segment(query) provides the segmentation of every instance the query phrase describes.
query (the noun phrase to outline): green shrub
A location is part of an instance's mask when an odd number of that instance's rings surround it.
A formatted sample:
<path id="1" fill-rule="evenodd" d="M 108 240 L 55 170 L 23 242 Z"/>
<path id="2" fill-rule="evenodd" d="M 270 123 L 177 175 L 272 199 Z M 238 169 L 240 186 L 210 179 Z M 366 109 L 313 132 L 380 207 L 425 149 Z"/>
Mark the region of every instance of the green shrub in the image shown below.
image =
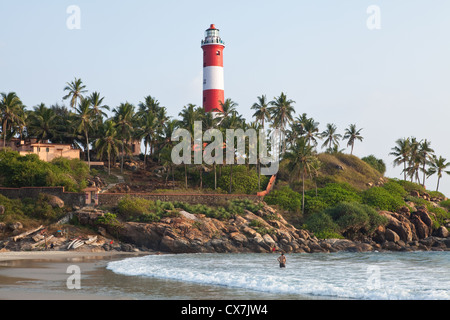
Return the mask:
<path id="1" fill-rule="evenodd" d="M 305 223 L 305 228 L 310 231 L 313 232 L 316 237 L 324 239 L 325 238 L 333 238 L 337 237 L 341 238 L 343 236 L 339 234 L 339 228 L 337 224 L 333 220 L 330 215 L 329 215 L 324 212 L 319 212 L 308 217 Z"/>
<path id="2" fill-rule="evenodd" d="M 256 170 L 252 169 L 248 169 L 246 165 L 233 165 L 232 182 L 232 193 L 245 194 L 255 194 L 259 191 L 258 188 L 258 176 Z M 229 166 L 224 166 L 221 170 L 221 176 L 218 178 L 217 185 L 221 190 L 229 190 L 230 182 L 230 178 L 231 166 L 227 165 Z M 269 178 L 261 174 L 260 178 L 261 190 L 264 190 L 268 184 Z M 214 184 L 214 173 L 209 174 L 205 181 L 208 185 L 213 186 Z"/>
<path id="3" fill-rule="evenodd" d="M 363 203 L 375 208 L 375 209 L 395 212 L 401 207 L 405 205 L 405 203 L 402 197 L 398 195 L 390 193 L 389 191 L 382 187 L 374 187 L 366 190 L 362 193 L 362 201 Z"/>
<path id="4" fill-rule="evenodd" d="M 340 233 L 353 234 L 360 232 L 370 234 L 374 232 L 380 225 L 387 223 L 387 219 L 379 214 L 374 208 L 364 204 L 343 202 L 334 207 L 327 209 L 325 212 L 332 217 L 333 221 L 339 226 Z"/>
<path id="5" fill-rule="evenodd" d="M 415 191 L 419 192 L 419 194 L 423 194 L 425 191 L 424 187 L 422 185 L 408 181 L 404 180 L 398 180 L 392 179 L 395 181 L 399 184 L 405 189 L 407 193 L 412 193 L 410 192 Z"/>
<path id="6" fill-rule="evenodd" d="M 378 214 L 376 210 L 366 205 L 358 203 L 354 203 L 342 202 L 333 207 L 327 209 L 321 212 L 313 214 L 306 219 L 305 228 L 313 232 L 318 238 L 342 238 L 344 236 L 351 238 L 363 237 L 374 232 L 378 226 L 383 225 L 387 223 L 387 219 Z"/>
<path id="7" fill-rule="evenodd" d="M 386 165 L 382 159 L 378 159 L 373 155 L 369 155 L 369 156 L 361 158 L 361 160 L 367 163 L 372 167 L 382 174 L 384 174 L 386 171 Z"/>
<path id="8" fill-rule="evenodd" d="M 300 212 L 302 205 L 302 194 L 294 191 L 288 186 L 285 186 L 280 189 L 271 191 L 264 199 L 265 202 L 270 205 L 278 205 L 283 209 L 292 212 Z"/>
<path id="9" fill-rule="evenodd" d="M 389 181 L 382 186 L 382 188 L 388 191 L 388 192 L 397 196 L 404 197 L 408 195 L 408 193 L 401 184 L 397 181 L 390 179 Z"/>
<path id="10" fill-rule="evenodd" d="M 444 209 L 450 210 L 450 199 L 447 199 L 449 200 L 445 200 L 440 202 L 439 203 L 440 206 L 446 208 Z"/>
<path id="11" fill-rule="evenodd" d="M 85 163 L 78 159 L 70 160 L 62 158 L 55 159 L 50 163 L 40 160 L 36 154 L 32 154 L 21 156 L 16 152 L 9 151 L 0 153 L 0 175 L 3 179 L 3 185 L 7 187 L 34 187 L 57 186 L 64 186 L 66 191 L 73 192 L 78 192 L 85 188 L 87 184 L 87 179 L 89 175 L 89 168 Z"/>

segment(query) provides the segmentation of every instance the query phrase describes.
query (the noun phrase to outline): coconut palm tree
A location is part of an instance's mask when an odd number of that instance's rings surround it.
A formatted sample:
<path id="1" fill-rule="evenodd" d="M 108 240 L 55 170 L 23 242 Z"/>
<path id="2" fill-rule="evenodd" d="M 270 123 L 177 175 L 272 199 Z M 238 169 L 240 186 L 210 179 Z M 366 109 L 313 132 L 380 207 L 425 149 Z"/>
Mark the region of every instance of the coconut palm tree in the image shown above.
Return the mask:
<path id="1" fill-rule="evenodd" d="M 88 98 L 92 106 L 92 107 L 93 112 L 92 113 L 96 119 L 96 125 L 101 124 L 103 121 L 103 117 L 107 117 L 107 115 L 104 110 L 110 111 L 110 107 L 104 104 L 103 103 L 104 97 L 101 97 L 100 93 L 98 92 L 93 92 Z"/>
<path id="2" fill-rule="evenodd" d="M 326 127 L 326 130 L 322 132 L 321 137 L 322 135 L 322 138 L 326 139 L 322 145 L 322 148 L 328 146 L 328 150 L 333 150 L 333 147 L 338 148 L 339 146 L 339 140 L 342 136 L 343 135 L 339 134 L 336 133 L 337 129 L 336 125 L 328 123 Z"/>
<path id="3" fill-rule="evenodd" d="M 355 141 L 357 140 L 361 141 L 364 139 L 363 138 L 360 133 L 362 129 L 363 128 L 359 129 L 356 128 L 356 124 L 352 124 L 345 130 L 345 134 L 343 138 L 344 139 L 348 139 L 348 141 L 347 146 L 351 146 L 351 154 L 352 154 L 354 146 Z"/>
<path id="4" fill-rule="evenodd" d="M 93 110 L 91 107 L 91 100 L 83 98 L 80 103 L 76 111 L 74 118 L 75 119 L 74 124 L 77 132 L 84 135 L 86 143 L 85 150 L 87 154 L 88 165 L 90 169 L 90 152 L 89 133 L 93 128 L 93 121 L 94 117 Z"/>
<path id="5" fill-rule="evenodd" d="M 134 131 L 134 125 L 133 127 L 135 112 L 135 106 L 127 102 L 125 103 L 121 103 L 118 107 L 113 110 L 114 115 L 113 117 L 119 136 L 122 141 L 121 148 L 121 173 L 123 173 L 124 156 L 126 151 L 128 151 L 128 143 L 131 139 Z"/>
<path id="6" fill-rule="evenodd" d="M 79 101 L 84 98 L 84 93 L 86 93 L 87 92 L 86 87 L 83 83 L 81 79 L 79 79 L 75 78 L 74 81 L 70 82 L 71 83 L 66 83 L 66 88 L 65 86 L 64 91 L 68 91 L 67 95 L 63 96 L 63 100 L 70 99 L 70 106 L 75 110 Z"/>
<path id="7" fill-rule="evenodd" d="M 300 177 L 302 180 L 302 214 L 304 214 L 305 183 L 305 178 L 314 171 L 317 167 L 317 162 L 313 146 L 309 145 L 304 137 L 300 137 L 290 151 L 286 153 L 284 158 L 289 161 L 288 164 L 289 171 L 292 172 L 292 177 L 299 179 Z"/>
<path id="8" fill-rule="evenodd" d="M 115 159 L 119 154 L 119 147 L 122 147 L 123 142 L 119 137 L 117 132 L 116 123 L 112 120 L 106 120 L 100 127 L 100 133 L 99 137 L 95 142 L 95 146 L 99 159 L 102 159 L 106 154 L 108 162 L 108 175 L 112 174 L 111 173 L 111 158 Z"/>
<path id="9" fill-rule="evenodd" d="M 270 102 L 271 107 L 270 107 L 269 111 L 271 115 L 272 123 L 272 127 L 280 129 L 283 135 L 283 153 L 287 152 L 286 151 L 286 133 L 285 135 L 286 130 L 286 126 L 293 121 L 293 114 L 295 114 L 295 110 L 292 105 L 296 102 L 287 98 L 285 93 L 281 92 L 280 97 L 275 97 L 273 101 Z"/>
<path id="10" fill-rule="evenodd" d="M 4 93 L 1 93 L 0 100 L 0 114 L 2 127 L 3 141 L 3 148 L 7 147 L 6 146 L 6 140 L 9 131 L 10 133 L 14 123 L 21 121 L 19 116 L 20 112 L 23 108 L 23 104 L 15 92 L 9 92 L 8 94 Z"/>
<path id="11" fill-rule="evenodd" d="M 450 162 L 447 162 L 447 160 L 441 156 L 437 157 L 436 155 L 432 155 L 431 159 L 428 163 L 430 167 L 429 168 L 426 175 L 430 176 L 434 174 L 437 174 L 437 178 L 438 176 L 436 191 L 438 191 L 439 187 L 440 180 L 442 177 L 442 175 L 445 171 L 445 173 L 450 175 L 450 171 L 446 171 L 445 169 L 450 166 Z"/>
<path id="12" fill-rule="evenodd" d="M 144 154 L 144 171 L 146 167 L 147 152 L 147 148 L 150 144 L 150 149 L 152 148 L 152 144 L 156 138 L 157 128 L 159 124 L 160 119 L 158 119 L 156 115 L 152 111 L 147 113 L 143 114 L 138 118 L 139 126 L 136 131 L 135 137 L 139 139 L 139 140 L 143 140 L 145 149 Z"/>
<path id="13" fill-rule="evenodd" d="M 256 121 L 260 121 L 263 131 L 265 128 L 265 120 L 270 120 L 270 116 L 271 116 L 269 111 L 270 107 L 270 103 L 271 102 L 267 101 L 266 95 L 262 95 L 257 97 L 258 101 L 252 105 L 251 109 L 256 111 L 253 115 L 254 118 L 255 116 Z"/>
<path id="14" fill-rule="evenodd" d="M 431 143 L 426 139 L 419 143 L 419 155 L 422 166 L 421 170 L 423 171 L 423 175 L 422 186 L 425 187 L 426 173 L 425 165 L 432 159 L 432 155 L 434 151 L 430 146 Z"/>
<path id="15" fill-rule="evenodd" d="M 391 149 L 393 151 L 388 155 L 392 155 L 396 157 L 393 162 L 394 166 L 397 166 L 403 164 L 404 169 L 403 170 L 404 180 L 406 181 L 407 168 L 406 166 L 408 162 L 410 154 L 411 148 L 411 143 L 409 138 L 401 138 L 403 139 L 398 139 L 396 142 L 396 146 Z"/>
<path id="16" fill-rule="evenodd" d="M 408 166 L 406 169 L 407 175 L 410 176 L 412 183 L 414 178 L 416 179 L 416 182 L 420 184 L 419 169 L 420 169 L 421 161 L 421 157 L 419 151 L 419 147 L 420 143 L 415 137 L 411 137 L 410 140 L 410 146 L 408 162 Z"/>
<path id="17" fill-rule="evenodd" d="M 39 141 L 43 141 L 51 139 L 55 136 L 56 126 L 56 118 L 57 116 L 54 110 L 45 106 L 46 105 L 42 103 L 35 107 L 33 111 L 29 113 L 29 120 L 28 131 L 29 135 L 36 137 Z"/>
<path id="18" fill-rule="evenodd" d="M 303 137 L 305 137 L 305 140 L 308 145 L 311 145 L 315 146 L 318 144 L 317 139 L 321 138 L 322 137 L 320 133 L 319 132 L 319 123 L 317 122 L 312 118 L 308 118 L 301 124 L 303 128 L 303 133 L 304 131 Z"/>

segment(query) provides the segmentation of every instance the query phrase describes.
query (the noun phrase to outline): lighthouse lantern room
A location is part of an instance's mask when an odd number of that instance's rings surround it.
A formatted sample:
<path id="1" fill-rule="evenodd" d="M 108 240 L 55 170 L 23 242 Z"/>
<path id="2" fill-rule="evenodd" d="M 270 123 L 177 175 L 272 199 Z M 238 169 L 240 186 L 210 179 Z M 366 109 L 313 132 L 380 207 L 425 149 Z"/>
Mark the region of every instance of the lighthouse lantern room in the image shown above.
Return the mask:
<path id="1" fill-rule="evenodd" d="M 223 51 L 225 47 L 225 44 L 220 37 L 219 33 L 219 29 L 216 28 L 214 24 L 211 24 L 210 28 L 205 31 L 205 38 L 201 43 L 203 51 L 203 105 L 205 112 L 212 112 L 215 114 L 223 111 L 221 105 L 224 101 L 224 82 L 223 59 Z"/>

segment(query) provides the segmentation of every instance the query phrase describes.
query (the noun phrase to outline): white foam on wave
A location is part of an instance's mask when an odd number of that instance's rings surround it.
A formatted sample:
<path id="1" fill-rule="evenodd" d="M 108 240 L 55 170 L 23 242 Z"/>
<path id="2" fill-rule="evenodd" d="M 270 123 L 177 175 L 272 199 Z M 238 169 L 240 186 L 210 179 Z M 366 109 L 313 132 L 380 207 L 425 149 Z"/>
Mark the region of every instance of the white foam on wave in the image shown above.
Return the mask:
<path id="1" fill-rule="evenodd" d="M 354 299 L 376 299 L 380 300 L 397 299 L 450 299 L 450 282 L 449 277 L 437 279 L 433 278 L 433 266 L 429 266 L 428 272 L 423 272 L 423 266 L 412 264 L 408 266 L 404 261 L 396 261 L 393 256 L 384 257 L 379 261 L 369 256 L 347 255 L 336 256 L 326 255 L 289 255 L 288 268 L 280 269 L 276 264 L 276 255 L 234 254 L 207 254 L 187 255 L 154 255 L 111 262 L 106 267 L 115 273 L 130 276 L 140 276 L 194 283 L 202 285 L 213 285 L 280 294 L 325 296 L 330 297 Z M 375 285 L 367 278 L 374 275 L 367 272 L 367 267 L 376 265 L 380 269 L 379 278 Z M 443 275 L 445 271 L 440 264 L 436 268 L 436 273 Z"/>

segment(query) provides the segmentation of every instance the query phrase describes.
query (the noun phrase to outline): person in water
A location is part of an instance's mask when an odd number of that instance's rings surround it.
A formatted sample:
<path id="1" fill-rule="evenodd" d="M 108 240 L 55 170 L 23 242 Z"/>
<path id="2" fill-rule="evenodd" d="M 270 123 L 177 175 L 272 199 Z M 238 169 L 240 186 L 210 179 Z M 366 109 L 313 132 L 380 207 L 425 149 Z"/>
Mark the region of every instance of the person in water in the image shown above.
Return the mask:
<path id="1" fill-rule="evenodd" d="M 281 254 L 279 258 L 277 259 L 280 264 L 280 268 L 285 268 L 286 266 L 286 257 L 285 257 L 283 252 L 281 252 Z"/>

